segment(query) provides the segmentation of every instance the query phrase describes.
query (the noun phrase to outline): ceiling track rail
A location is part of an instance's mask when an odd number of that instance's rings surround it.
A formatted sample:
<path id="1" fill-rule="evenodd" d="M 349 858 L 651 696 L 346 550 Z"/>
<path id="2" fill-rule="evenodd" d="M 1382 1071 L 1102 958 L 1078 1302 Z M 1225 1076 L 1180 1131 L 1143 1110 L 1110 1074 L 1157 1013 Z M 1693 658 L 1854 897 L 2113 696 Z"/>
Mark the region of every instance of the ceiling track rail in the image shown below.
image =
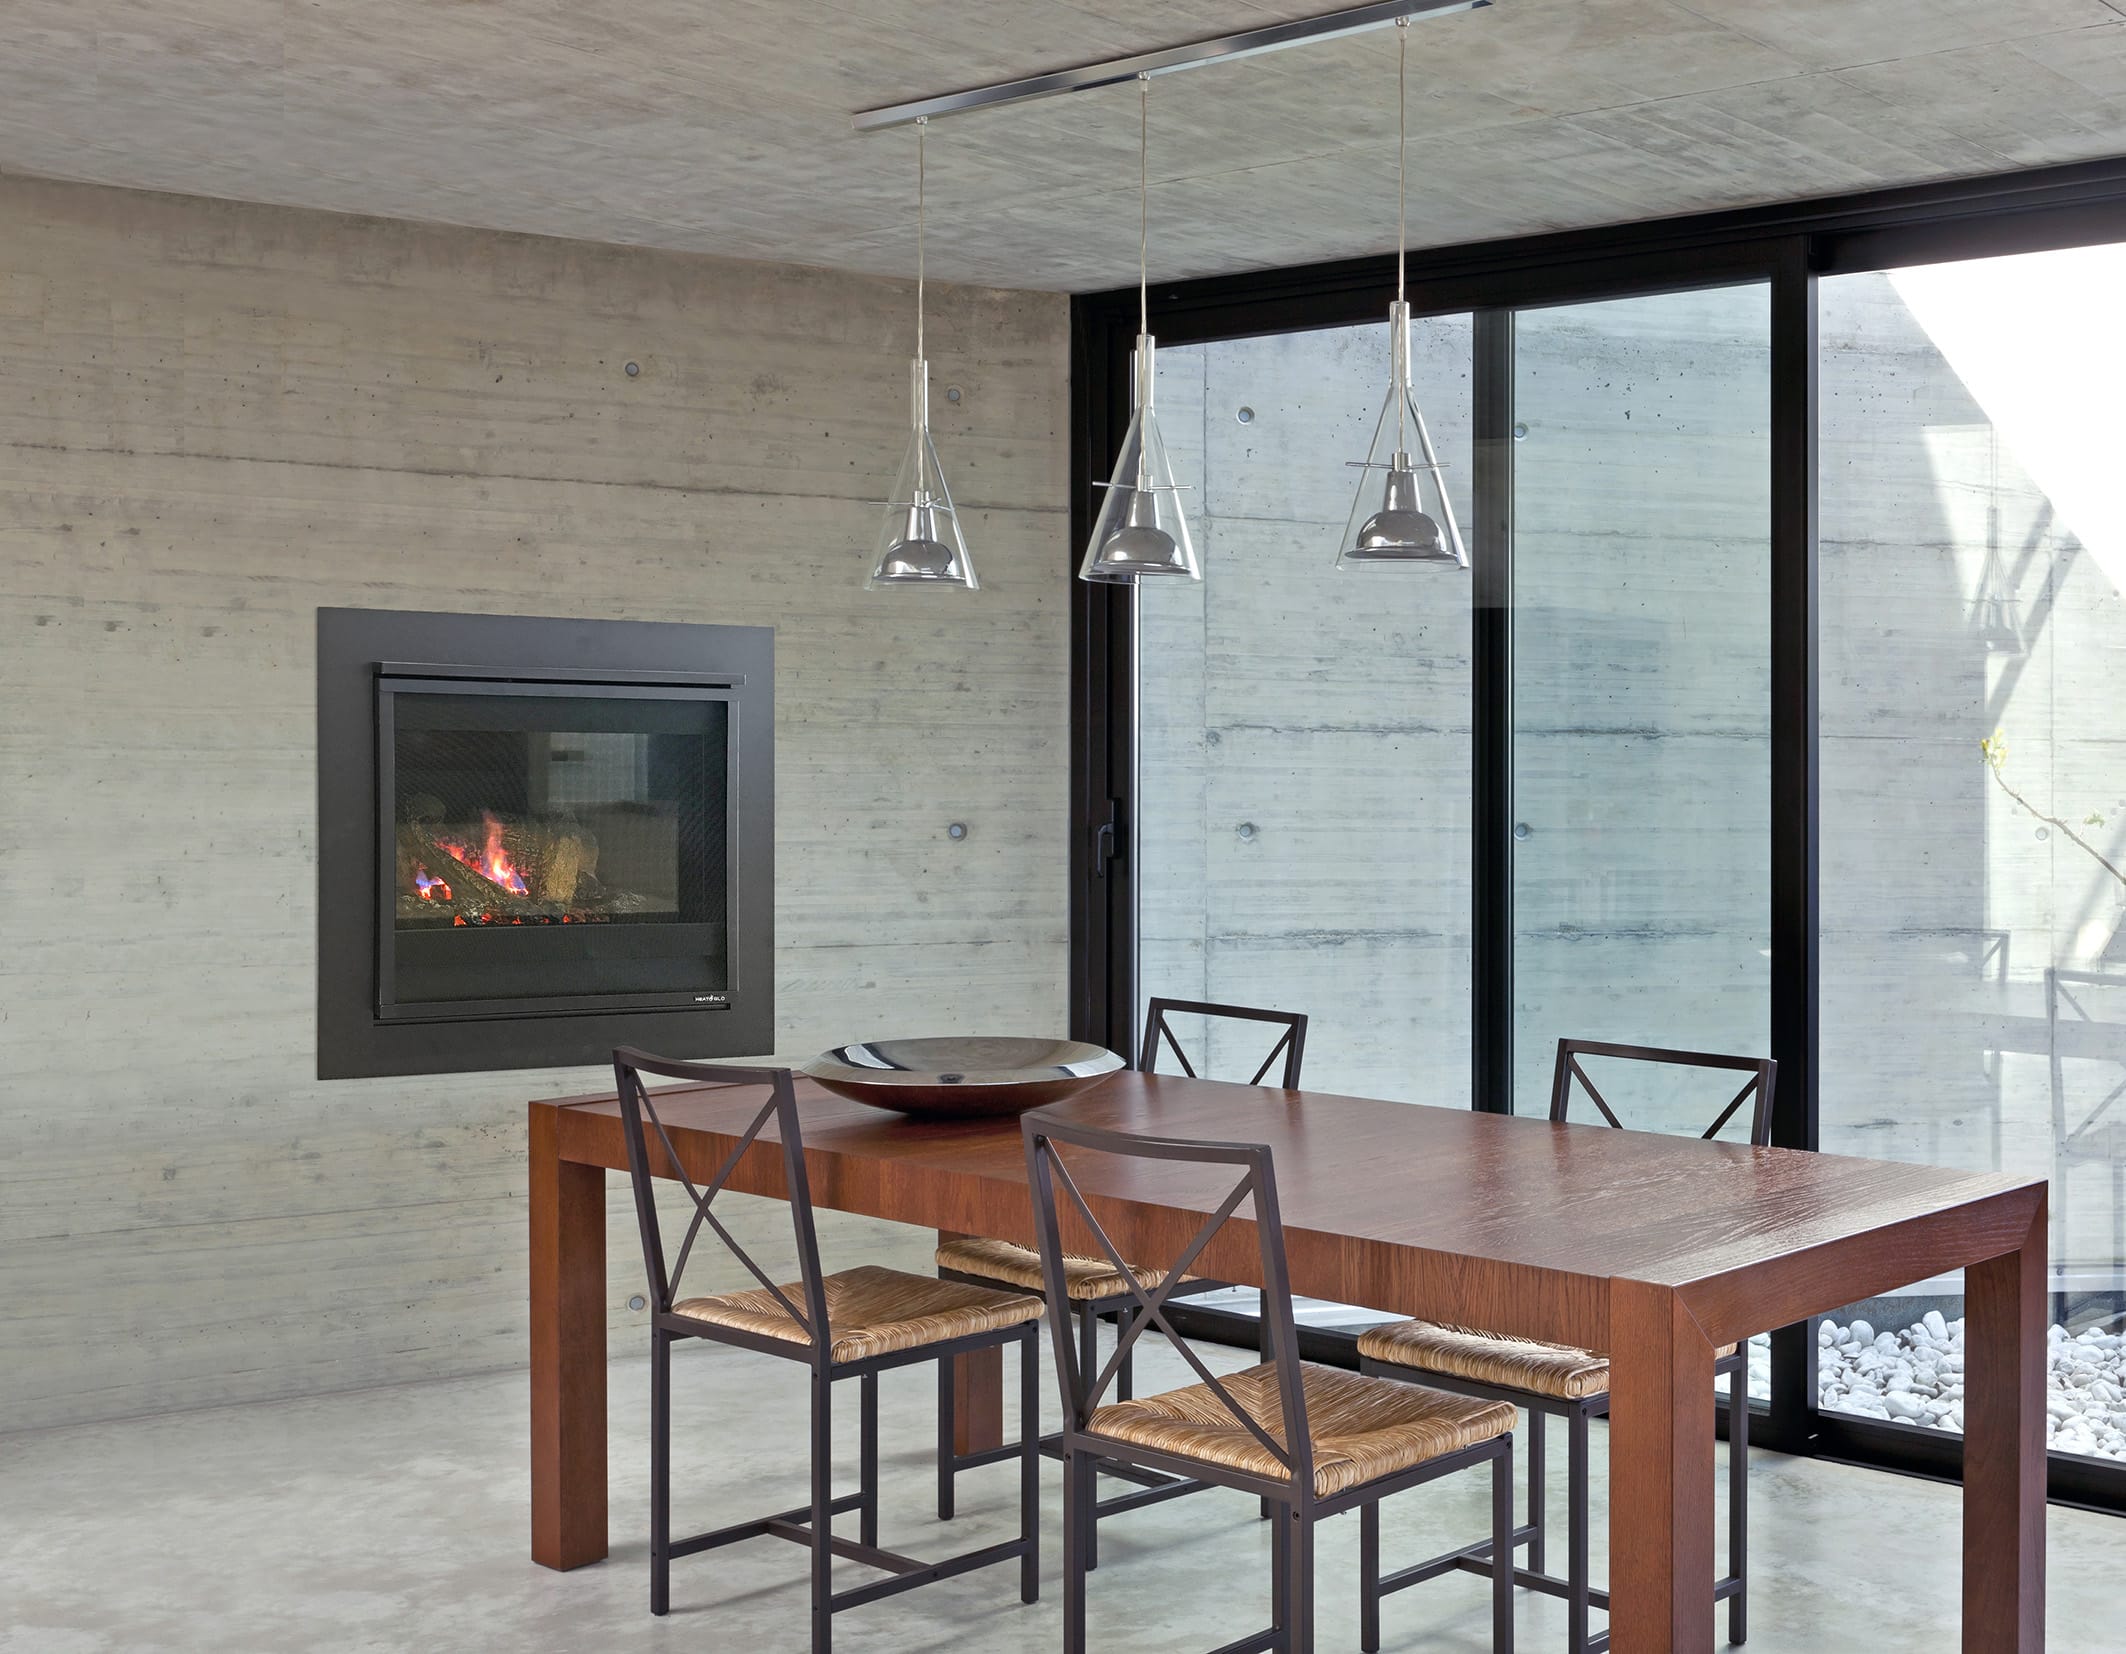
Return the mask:
<path id="1" fill-rule="evenodd" d="M 1384 0 L 1316 16 L 1144 53 L 857 112 L 851 119 L 856 132 L 865 133 L 1113 85 L 1142 76 L 1166 74 L 1344 37 L 1393 25 L 1405 19 L 1418 20 L 1487 8 L 1493 0 Z"/>

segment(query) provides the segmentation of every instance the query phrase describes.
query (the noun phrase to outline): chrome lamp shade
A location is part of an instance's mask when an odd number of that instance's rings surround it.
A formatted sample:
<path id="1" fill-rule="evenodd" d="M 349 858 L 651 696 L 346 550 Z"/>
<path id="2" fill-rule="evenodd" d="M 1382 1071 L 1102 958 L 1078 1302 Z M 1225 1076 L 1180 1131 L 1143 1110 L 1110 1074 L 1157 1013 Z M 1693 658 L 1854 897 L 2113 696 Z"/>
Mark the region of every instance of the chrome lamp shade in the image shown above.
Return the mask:
<path id="1" fill-rule="evenodd" d="M 1366 460 L 1354 463 L 1362 475 L 1339 548 L 1338 568 L 1391 564 L 1428 563 L 1467 569 L 1467 552 L 1445 488 L 1442 468 L 1411 388 L 1408 304 L 1397 300 L 1390 312 L 1392 362 L 1390 386 Z"/>
<path id="2" fill-rule="evenodd" d="M 915 585 L 979 588 L 948 487 L 943 477 L 927 425 L 927 363 L 919 358 L 912 365 L 915 424 L 883 518 L 866 589 Z"/>
<path id="3" fill-rule="evenodd" d="M 1154 339 L 1140 334 L 1137 347 L 1136 406 L 1090 536 L 1078 577 L 1091 582 L 1129 583 L 1141 578 L 1202 578 L 1201 569 L 1179 498 L 1179 492 L 1158 426 L 1152 398 Z"/>

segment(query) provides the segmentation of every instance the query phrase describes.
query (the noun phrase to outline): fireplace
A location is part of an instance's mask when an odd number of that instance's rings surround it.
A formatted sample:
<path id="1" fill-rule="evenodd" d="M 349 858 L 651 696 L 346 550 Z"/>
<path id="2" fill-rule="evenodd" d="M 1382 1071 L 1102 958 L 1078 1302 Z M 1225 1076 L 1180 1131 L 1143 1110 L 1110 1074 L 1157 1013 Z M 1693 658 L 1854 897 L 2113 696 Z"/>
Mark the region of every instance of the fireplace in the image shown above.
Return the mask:
<path id="1" fill-rule="evenodd" d="M 761 629 L 324 609 L 319 618 L 320 1076 L 327 1077 L 602 1061 L 617 1042 L 694 1056 L 737 1055 L 772 1048 L 771 633 Z"/>

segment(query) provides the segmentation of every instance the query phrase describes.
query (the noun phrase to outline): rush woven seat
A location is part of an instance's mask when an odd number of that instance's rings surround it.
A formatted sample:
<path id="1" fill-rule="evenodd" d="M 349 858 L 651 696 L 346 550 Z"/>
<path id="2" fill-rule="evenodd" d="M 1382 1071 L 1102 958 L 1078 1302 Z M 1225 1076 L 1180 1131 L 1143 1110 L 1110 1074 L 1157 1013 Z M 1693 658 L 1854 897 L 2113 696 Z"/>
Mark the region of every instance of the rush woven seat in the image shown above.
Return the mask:
<path id="1" fill-rule="evenodd" d="M 1609 1366 L 1606 1356 L 1580 1349 L 1420 1321 L 1409 1321 L 1370 1328 L 1358 1339 L 1359 1354 L 1364 1358 L 1468 1381 L 1574 1400 L 1608 1392 Z"/>
<path id="2" fill-rule="evenodd" d="M 942 1269 L 983 1276 L 1037 1293 L 1045 1290 L 1042 1261 L 1035 1250 L 1002 1240 L 969 1238 L 941 1243 L 936 1250 L 936 1264 Z M 1107 1261 L 1067 1254 L 1063 1259 L 1066 1293 L 1074 1301 L 1090 1301 L 1127 1293 L 1126 1278 Z M 1160 1281 L 1162 1270 L 1132 1265 L 1137 1283 L 1148 1288 Z"/>
<path id="3" fill-rule="evenodd" d="M 1300 1363 L 1306 1415 L 1313 1446 L 1315 1495 L 1324 1499 L 1466 1448 L 1512 1434 L 1517 1414 L 1509 1403 L 1471 1399 L 1309 1363 Z M 1086 1432 L 1266 1477 L 1289 1475 L 1289 1470 L 1248 1430 L 1204 1383 L 1156 1395 L 1102 1406 L 1091 1414 Z M 1232 1399 L 1274 1440 L 1283 1445 L 1281 1400 L 1274 1362 L 1220 1379 Z"/>
<path id="4" fill-rule="evenodd" d="M 1410 1321 L 1373 1327 L 1360 1336 L 1357 1347 L 1362 1357 L 1472 1382 L 1571 1400 L 1608 1393 L 1609 1365 L 1607 1356 L 1582 1349 L 1420 1321 Z M 1732 1343 L 1716 1352 L 1716 1359 L 1724 1360 L 1738 1352 Z"/>
<path id="5" fill-rule="evenodd" d="M 1041 1299 L 869 1266 L 823 1276 L 833 1362 L 849 1362 L 1039 1320 L 1043 1307 Z M 672 1307 L 675 1315 L 803 1345 L 811 1343 L 808 1332 L 769 1291 L 762 1289 L 680 1301 Z M 781 1291 L 793 1303 L 802 1303 L 802 1285 L 787 1285 Z"/>

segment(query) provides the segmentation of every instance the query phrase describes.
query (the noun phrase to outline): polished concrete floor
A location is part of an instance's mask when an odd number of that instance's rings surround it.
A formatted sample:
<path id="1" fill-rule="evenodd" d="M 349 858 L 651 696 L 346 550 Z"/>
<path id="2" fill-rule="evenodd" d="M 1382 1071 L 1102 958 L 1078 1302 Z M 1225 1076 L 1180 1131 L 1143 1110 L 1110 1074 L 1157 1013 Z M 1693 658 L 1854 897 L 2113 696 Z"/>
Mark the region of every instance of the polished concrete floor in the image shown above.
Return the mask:
<path id="1" fill-rule="evenodd" d="M 672 1615 L 653 1621 L 646 1608 L 645 1361 L 624 1359 L 612 1368 L 612 1558 L 564 1576 L 527 1561 L 525 1379 L 502 1375 L 0 1438 L 0 1649 L 48 1654 L 157 1650 L 797 1650 L 806 1647 L 805 1555 L 771 1539 L 675 1564 Z M 1753 1464 L 1752 1650 L 1759 1654 L 1937 1651 L 1957 1648 L 1959 1494 L 1953 1489 L 1884 1474 L 1762 1456 Z M 1134 1513 L 1103 1526 L 1103 1562 L 1091 1585 L 1093 1648 L 1201 1652 L 1267 1624 L 1268 1535 L 1247 1498 L 1217 1492 Z M 803 1498 L 804 1386 L 790 1364 L 696 1345 L 678 1363 L 675 1522 L 691 1532 Z M 1048 1466 L 1044 1601 L 1020 1606 L 1014 1566 L 963 1577 L 839 1617 L 838 1650 L 1039 1650 L 1058 1646 L 1058 1471 Z M 1003 1538 L 1015 1517 L 1014 1471 L 1000 1466 L 964 1477 L 960 1520 L 943 1528 L 931 1517 L 934 1380 L 925 1368 L 883 1379 L 884 1542 L 927 1555 Z M 2050 1521 L 2052 1647 L 2073 1654 L 2126 1649 L 2118 1603 L 2126 1521 L 2054 1509 Z M 1386 1648 L 1444 1653 L 1489 1648 L 1485 1582 L 1459 1574 L 1396 1596 L 1386 1608 Z M 1483 1487 L 1472 1477 L 1399 1495 L 1383 1522 L 1390 1565 L 1484 1531 Z M 1326 1525 L 1320 1554 L 1321 1648 L 1356 1647 L 1355 1518 Z M 1523 1594 L 1518 1626 L 1523 1650 L 1563 1647 L 1557 1605 Z M 854 1385 L 839 1455 L 854 1485 Z M 1178 1382 L 1181 1363 L 1162 1351 L 1150 1377 Z"/>

